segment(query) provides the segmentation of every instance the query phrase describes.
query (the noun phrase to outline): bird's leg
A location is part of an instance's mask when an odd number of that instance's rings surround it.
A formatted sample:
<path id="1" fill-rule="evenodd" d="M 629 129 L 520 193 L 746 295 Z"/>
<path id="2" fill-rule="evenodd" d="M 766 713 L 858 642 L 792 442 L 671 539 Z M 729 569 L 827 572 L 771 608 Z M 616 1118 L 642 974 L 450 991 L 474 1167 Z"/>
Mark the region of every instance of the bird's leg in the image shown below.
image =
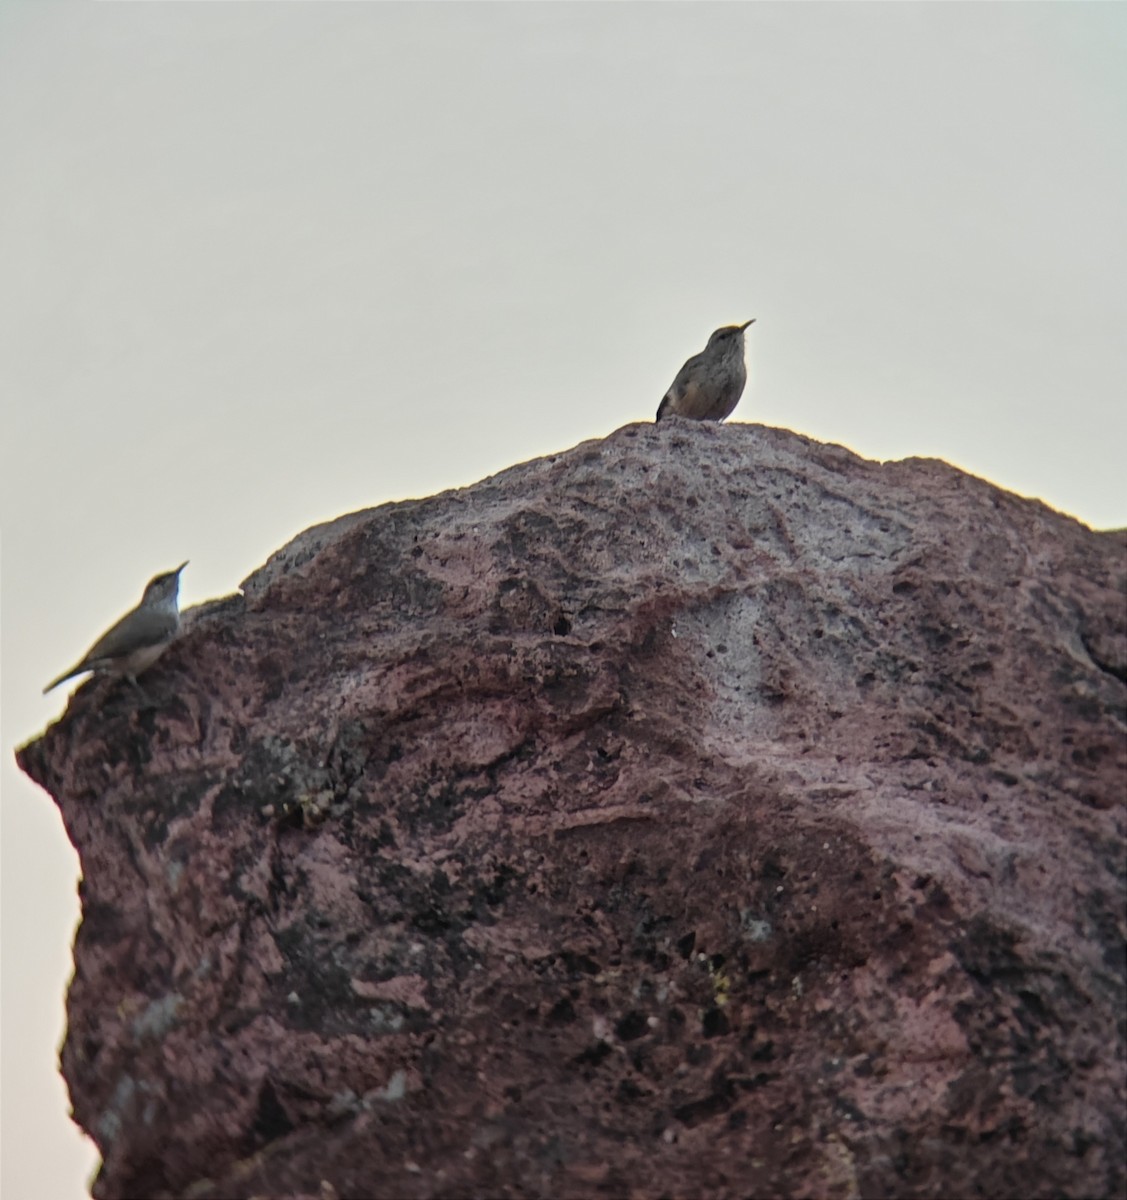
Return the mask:
<path id="1" fill-rule="evenodd" d="M 152 699 L 140 684 L 134 674 L 126 674 L 125 677 L 137 694 L 141 701 L 142 708 L 156 708 L 157 704 Z"/>

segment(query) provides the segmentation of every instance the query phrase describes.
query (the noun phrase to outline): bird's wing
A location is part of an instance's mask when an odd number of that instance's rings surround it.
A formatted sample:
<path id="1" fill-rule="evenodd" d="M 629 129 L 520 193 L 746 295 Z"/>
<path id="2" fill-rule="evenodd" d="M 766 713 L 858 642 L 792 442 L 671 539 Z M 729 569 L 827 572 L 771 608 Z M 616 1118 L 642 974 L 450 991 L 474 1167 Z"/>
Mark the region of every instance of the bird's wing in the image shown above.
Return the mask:
<path id="1" fill-rule="evenodd" d="M 155 645 L 167 640 L 177 631 L 178 619 L 174 614 L 160 610 L 143 609 L 132 611 L 121 619 L 104 634 L 87 653 L 83 661 L 88 664 L 122 657 L 144 646 Z"/>
<path id="2" fill-rule="evenodd" d="M 707 415 L 710 404 L 708 397 L 704 395 L 696 381 L 689 381 L 682 385 L 678 395 L 675 411 L 678 415 L 698 419 Z"/>
<path id="3" fill-rule="evenodd" d="M 693 356 L 683 364 L 662 400 L 655 419 L 659 421 L 666 415 L 693 415 L 685 408 L 685 398 L 697 390 L 691 382 L 694 373 L 693 369 L 703 356 L 699 354 Z"/>
<path id="4" fill-rule="evenodd" d="M 68 679 L 128 654 L 142 646 L 157 644 L 172 637 L 178 627 L 178 618 L 167 612 L 134 610 L 124 616 L 93 645 L 78 663 L 51 682 L 43 690 L 45 694 Z"/>

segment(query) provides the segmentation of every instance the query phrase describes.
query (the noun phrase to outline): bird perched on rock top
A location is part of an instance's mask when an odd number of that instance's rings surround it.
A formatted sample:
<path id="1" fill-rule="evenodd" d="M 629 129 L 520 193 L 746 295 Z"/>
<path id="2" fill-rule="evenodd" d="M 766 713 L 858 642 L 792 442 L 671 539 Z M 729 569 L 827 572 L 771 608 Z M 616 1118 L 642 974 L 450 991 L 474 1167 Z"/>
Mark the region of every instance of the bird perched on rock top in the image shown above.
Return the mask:
<path id="1" fill-rule="evenodd" d="M 140 603 L 113 626 L 93 645 L 79 663 L 62 674 L 43 689 L 44 694 L 73 676 L 89 671 L 127 678 L 136 686 L 138 675 L 154 663 L 176 635 L 180 622 L 178 604 L 179 577 L 187 562 L 172 571 L 157 575 L 147 584 Z"/>
<path id="2" fill-rule="evenodd" d="M 704 350 L 690 358 L 683 366 L 662 400 L 656 415 L 656 422 L 670 415 L 700 420 L 721 421 L 732 413 L 742 395 L 747 377 L 744 330 L 754 322 L 754 318 L 741 325 L 725 326 L 713 332 Z"/>

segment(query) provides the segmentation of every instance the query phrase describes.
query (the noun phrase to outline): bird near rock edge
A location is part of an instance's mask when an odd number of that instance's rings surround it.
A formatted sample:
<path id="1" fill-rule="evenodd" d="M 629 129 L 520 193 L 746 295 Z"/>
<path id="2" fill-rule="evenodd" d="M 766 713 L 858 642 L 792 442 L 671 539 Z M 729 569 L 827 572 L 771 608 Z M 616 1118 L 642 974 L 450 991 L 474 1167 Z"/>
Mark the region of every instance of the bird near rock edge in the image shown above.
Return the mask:
<path id="1" fill-rule="evenodd" d="M 87 671 L 125 678 L 136 686 L 138 675 L 153 665 L 177 634 L 180 623 L 178 603 L 179 577 L 187 562 L 172 571 L 157 575 L 147 584 L 140 603 L 104 633 L 77 664 L 56 678 L 42 690 L 45 694 L 72 677 Z"/>

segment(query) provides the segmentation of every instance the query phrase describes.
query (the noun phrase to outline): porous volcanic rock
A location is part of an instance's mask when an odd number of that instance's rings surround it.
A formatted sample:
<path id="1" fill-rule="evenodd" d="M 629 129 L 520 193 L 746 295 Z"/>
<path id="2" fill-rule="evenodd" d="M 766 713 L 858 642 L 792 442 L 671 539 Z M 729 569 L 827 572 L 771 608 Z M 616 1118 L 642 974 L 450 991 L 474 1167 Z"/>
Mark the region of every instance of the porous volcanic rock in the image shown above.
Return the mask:
<path id="1" fill-rule="evenodd" d="M 76 1116 L 105 1156 L 93 1194 L 110 1198 L 361 1197 L 1088 1197 L 1124 1194 L 1124 807 L 1127 653 L 1124 534 L 1103 533 L 932 460 L 877 463 L 778 429 L 673 422 L 632 427 L 451 493 L 354 514 L 304 532 L 245 581 L 242 594 L 190 611 L 184 635 L 145 679 L 148 707 L 125 685 L 97 681 L 78 689 L 62 719 L 20 753 L 21 766 L 54 797 L 82 861 L 82 910 L 62 1061 Z"/>

